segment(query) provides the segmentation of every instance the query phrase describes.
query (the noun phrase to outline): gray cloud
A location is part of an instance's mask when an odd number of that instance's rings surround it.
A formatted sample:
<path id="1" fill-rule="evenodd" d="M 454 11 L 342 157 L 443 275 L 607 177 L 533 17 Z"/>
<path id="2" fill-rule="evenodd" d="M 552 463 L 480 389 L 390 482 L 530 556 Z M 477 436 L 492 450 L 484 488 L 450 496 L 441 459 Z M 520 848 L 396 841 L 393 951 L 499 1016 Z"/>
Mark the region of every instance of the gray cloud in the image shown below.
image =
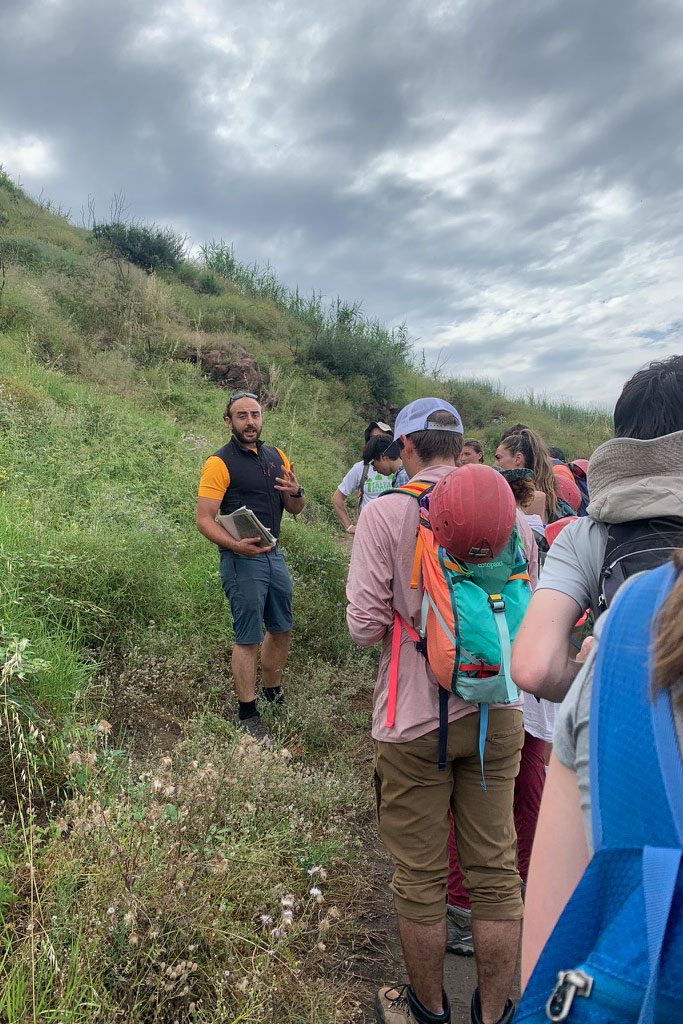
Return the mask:
<path id="1" fill-rule="evenodd" d="M 366 311 L 391 323 L 404 321 L 427 353 L 453 371 L 499 378 L 506 386 L 600 402 L 613 400 L 624 377 L 648 359 L 681 347 L 682 195 L 683 8 L 674 0 L 542 0 L 457 0 L 428 6 L 418 0 L 335 3 L 330 0 L 252 0 L 185 0 L 106 3 L 102 0 L 11 0 L 4 5 L 0 58 L 0 89 L 13 100 L 0 109 L 0 159 L 33 191 L 44 191 L 76 214 L 91 192 L 104 213 L 114 192 L 124 191 L 133 216 L 173 223 L 199 243 L 214 237 L 233 241 L 240 258 L 272 263 L 287 283 L 363 301 Z"/>

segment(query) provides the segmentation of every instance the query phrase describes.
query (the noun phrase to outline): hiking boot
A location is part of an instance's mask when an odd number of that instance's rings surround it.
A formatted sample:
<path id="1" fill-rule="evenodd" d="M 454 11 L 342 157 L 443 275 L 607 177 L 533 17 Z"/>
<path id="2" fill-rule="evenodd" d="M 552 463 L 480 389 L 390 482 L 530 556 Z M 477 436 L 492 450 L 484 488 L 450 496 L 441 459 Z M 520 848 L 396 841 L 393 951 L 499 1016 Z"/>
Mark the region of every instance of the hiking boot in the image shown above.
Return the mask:
<path id="1" fill-rule="evenodd" d="M 266 728 L 261 721 L 260 715 L 256 714 L 245 719 L 241 719 L 237 715 L 236 722 L 237 728 L 248 733 L 255 739 L 260 741 L 269 739 L 268 733 Z"/>
<path id="2" fill-rule="evenodd" d="M 483 1024 L 481 1014 L 481 1007 L 478 987 L 474 991 L 471 1004 L 471 1024 Z M 503 1014 L 495 1024 L 511 1024 L 515 1015 L 515 1006 L 512 1001 L 508 999 Z"/>
<path id="3" fill-rule="evenodd" d="M 447 939 L 446 948 L 447 952 L 463 956 L 473 956 L 473 947 L 471 910 L 447 904 L 446 916 L 447 926 Z"/>
<path id="4" fill-rule="evenodd" d="M 450 1024 L 450 1005 L 444 991 L 443 998 L 446 1009 L 442 1015 L 436 1016 L 427 1014 L 426 1018 L 416 1016 L 414 1009 L 415 997 L 408 984 L 398 986 L 389 986 L 381 988 L 376 995 L 375 1002 L 376 1021 L 380 1024 L 418 1024 L 423 1019 L 432 1019 L 442 1024 Z"/>

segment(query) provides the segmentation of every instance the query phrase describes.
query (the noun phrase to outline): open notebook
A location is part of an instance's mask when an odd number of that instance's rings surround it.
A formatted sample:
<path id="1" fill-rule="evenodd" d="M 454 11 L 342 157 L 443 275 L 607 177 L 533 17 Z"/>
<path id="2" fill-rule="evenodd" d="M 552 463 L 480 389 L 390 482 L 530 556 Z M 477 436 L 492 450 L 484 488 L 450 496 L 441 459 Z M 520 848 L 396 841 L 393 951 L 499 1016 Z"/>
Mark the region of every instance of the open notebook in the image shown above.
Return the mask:
<path id="1" fill-rule="evenodd" d="M 271 547 L 277 543 L 276 539 L 268 529 L 261 522 L 251 509 L 244 506 L 227 515 L 219 514 L 215 520 L 235 539 L 239 541 L 251 537 L 260 537 L 262 547 Z"/>

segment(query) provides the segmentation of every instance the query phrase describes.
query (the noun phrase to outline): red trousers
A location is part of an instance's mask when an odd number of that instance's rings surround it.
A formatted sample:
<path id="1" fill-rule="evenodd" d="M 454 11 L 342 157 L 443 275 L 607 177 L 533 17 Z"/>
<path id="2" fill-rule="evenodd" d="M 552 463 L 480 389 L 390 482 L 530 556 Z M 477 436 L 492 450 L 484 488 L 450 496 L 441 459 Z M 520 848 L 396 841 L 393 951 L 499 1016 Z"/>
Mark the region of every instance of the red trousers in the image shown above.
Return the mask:
<path id="1" fill-rule="evenodd" d="M 514 818 L 517 835 L 518 861 L 518 868 L 522 881 L 526 883 L 531 852 L 546 774 L 545 767 L 546 743 L 525 731 L 519 773 L 515 781 L 514 802 Z M 466 909 L 470 907 L 469 896 L 463 885 L 463 877 L 458 866 L 457 853 L 452 822 L 449 841 L 448 903 Z M 485 800 L 485 792 L 481 796 Z"/>

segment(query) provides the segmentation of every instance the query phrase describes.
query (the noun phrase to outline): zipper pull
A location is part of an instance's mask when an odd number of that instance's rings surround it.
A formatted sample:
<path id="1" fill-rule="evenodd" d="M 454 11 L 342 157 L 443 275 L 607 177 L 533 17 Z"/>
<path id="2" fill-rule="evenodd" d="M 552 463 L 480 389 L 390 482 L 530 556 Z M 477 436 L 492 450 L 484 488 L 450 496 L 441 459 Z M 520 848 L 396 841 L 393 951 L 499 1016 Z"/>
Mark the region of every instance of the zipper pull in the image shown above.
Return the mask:
<path id="1" fill-rule="evenodd" d="M 546 1017 L 553 1022 L 567 1021 L 575 995 L 587 998 L 591 995 L 594 979 L 578 969 L 558 972 L 557 983 L 546 1005 Z"/>

